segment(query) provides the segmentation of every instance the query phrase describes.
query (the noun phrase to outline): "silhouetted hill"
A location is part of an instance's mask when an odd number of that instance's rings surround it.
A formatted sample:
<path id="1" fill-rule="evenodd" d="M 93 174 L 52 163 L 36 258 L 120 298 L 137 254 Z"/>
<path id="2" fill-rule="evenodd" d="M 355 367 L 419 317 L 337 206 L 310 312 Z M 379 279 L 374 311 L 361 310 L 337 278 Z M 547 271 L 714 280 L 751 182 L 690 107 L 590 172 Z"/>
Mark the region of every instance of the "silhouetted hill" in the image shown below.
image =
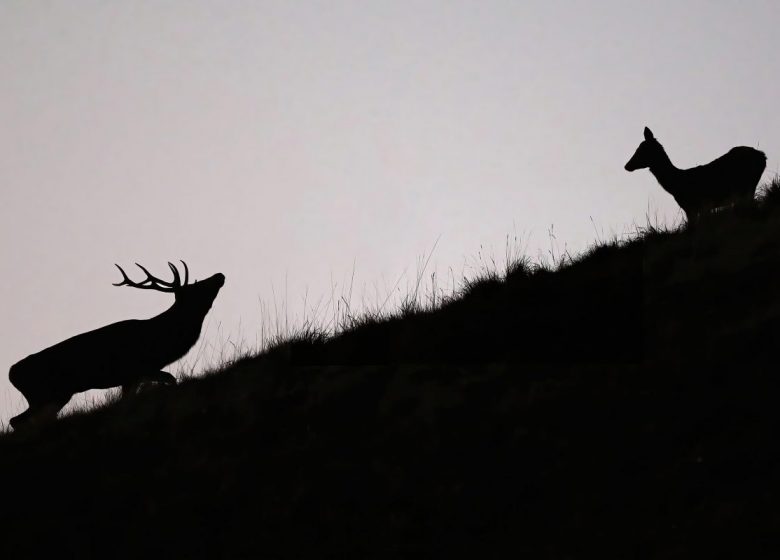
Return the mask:
<path id="1" fill-rule="evenodd" d="M 766 557 L 773 553 L 780 524 L 780 455 L 776 442 L 780 419 L 776 357 L 780 326 L 780 185 L 776 182 L 756 208 L 712 214 L 694 229 L 646 230 L 625 243 L 607 242 L 555 270 L 516 264 L 506 278 L 488 277 L 470 283 L 463 295 L 435 309 L 406 308 L 393 319 L 370 318 L 332 339 L 311 331 L 209 376 L 147 392 L 89 413 L 71 416 L 37 431 L 0 437 L 0 475 L 3 481 L 0 554 L 9 559 L 41 552 L 78 557 L 283 558 L 513 557 L 548 558 L 623 557 L 635 558 Z"/>

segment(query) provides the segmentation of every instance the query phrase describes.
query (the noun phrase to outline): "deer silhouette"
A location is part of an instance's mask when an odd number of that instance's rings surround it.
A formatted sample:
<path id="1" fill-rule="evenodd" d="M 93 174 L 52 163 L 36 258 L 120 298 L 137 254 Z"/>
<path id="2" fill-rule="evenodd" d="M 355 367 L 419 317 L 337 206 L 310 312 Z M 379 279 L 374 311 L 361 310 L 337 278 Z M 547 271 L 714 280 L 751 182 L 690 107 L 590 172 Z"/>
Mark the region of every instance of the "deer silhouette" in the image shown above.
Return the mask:
<path id="1" fill-rule="evenodd" d="M 185 262 L 181 261 L 184 268 L 184 283 L 175 265 L 168 263 L 173 275 L 173 281 L 167 282 L 155 277 L 143 266 L 136 264 L 147 276 L 142 282 L 132 282 L 120 266 L 116 265 L 123 277 L 122 281 L 113 285 L 174 293 L 175 303 L 163 313 L 146 320 L 126 320 L 75 336 L 23 359 L 10 368 L 9 380 L 26 398 L 30 408 L 10 420 L 11 426 L 16 429 L 31 422 L 54 418 L 75 393 L 93 389 L 104 389 L 121 386 L 123 395 L 134 393 L 142 383 L 176 384 L 175 377 L 161 369 L 187 354 L 199 338 L 203 322 L 225 280 L 224 274 L 218 273 L 207 279 L 189 284 L 189 271 Z"/>
<path id="2" fill-rule="evenodd" d="M 747 204 L 752 202 L 756 188 L 766 166 L 766 157 L 763 152 L 749 147 L 735 147 L 722 156 L 707 164 L 687 169 L 679 169 L 673 164 L 662 146 L 655 138 L 649 128 L 645 127 L 644 132 L 645 139 L 625 166 L 626 171 L 632 172 L 637 169 L 648 168 L 658 181 L 662 188 L 671 194 L 685 213 L 689 223 L 696 220 L 701 214 L 720 207 L 733 204 Z"/>

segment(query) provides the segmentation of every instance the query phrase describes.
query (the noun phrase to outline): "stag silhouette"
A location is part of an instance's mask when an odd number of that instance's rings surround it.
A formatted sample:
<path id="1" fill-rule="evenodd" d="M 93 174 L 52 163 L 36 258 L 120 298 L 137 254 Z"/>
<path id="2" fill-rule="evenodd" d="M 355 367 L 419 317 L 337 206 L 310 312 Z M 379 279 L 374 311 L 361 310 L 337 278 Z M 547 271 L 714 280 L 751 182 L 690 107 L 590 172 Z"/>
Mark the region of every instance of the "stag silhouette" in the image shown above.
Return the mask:
<path id="1" fill-rule="evenodd" d="M 122 281 L 113 285 L 173 293 L 176 301 L 168 310 L 152 318 L 144 320 L 126 320 L 75 336 L 25 358 L 12 366 L 9 372 L 9 380 L 26 398 L 30 408 L 10 420 L 11 426 L 16 429 L 31 422 L 54 418 L 75 393 L 93 389 L 104 389 L 121 386 L 124 395 L 134 393 L 142 383 L 176 384 L 175 377 L 162 369 L 185 355 L 199 338 L 204 319 L 225 281 L 224 274 L 218 273 L 207 279 L 189 284 L 189 271 L 185 262 L 181 261 L 184 268 L 184 283 L 175 265 L 168 263 L 173 275 L 173 281 L 167 282 L 155 277 L 143 266 L 136 264 L 147 276 L 142 282 L 132 282 L 123 269 L 116 265 L 123 277 Z"/>
<path id="2" fill-rule="evenodd" d="M 722 156 L 707 164 L 687 169 L 679 169 L 673 164 L 662 146 L 655 138 L 649 128 L 645 127 L 644 132 L 645 139 L 625 166 L 626 171 L 632 172 L 637 169 L 648 168 L 658 181 L 662 188 L 671 194 L 685 213 L 689 223 L 708 211 L 731 204 L 746 204 L 752 202 L 756 188 L 766 166 L 766 157 L 763 152 L 749 147 L 735 147 Z"/>

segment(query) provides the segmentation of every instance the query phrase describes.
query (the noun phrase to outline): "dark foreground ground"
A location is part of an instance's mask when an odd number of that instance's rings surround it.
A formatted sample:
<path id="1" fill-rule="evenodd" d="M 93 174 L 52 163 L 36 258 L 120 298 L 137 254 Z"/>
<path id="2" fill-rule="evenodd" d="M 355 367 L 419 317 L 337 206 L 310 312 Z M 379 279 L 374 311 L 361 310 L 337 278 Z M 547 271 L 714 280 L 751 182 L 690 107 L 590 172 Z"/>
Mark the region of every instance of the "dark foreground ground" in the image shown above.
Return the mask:
<path id="1" fill-rule="evenodd" d="M 61 557 L 292 558 L 512 557 L 559 558 L 619 557 L 623 558 L 776 557 L 780 550 L 780 383 L 777 364 L 780 325 L 780 196 L 775 188 L 755 209 L 716 214 L 693 230 L 649 231 L 627 244 L 605 244 L 554 272 L 517 265 L 506 279 L 489 278 L 473 283 L 463 296 L 435 311 L 409 310 L 392 320 L 369 320 L 331 341 L 310 333 L 202 379 L 153 390 L 88 414 L 69 417 L 34 432 L 0 437 L 0 558 L 13 558 L 47 552 Z"/>

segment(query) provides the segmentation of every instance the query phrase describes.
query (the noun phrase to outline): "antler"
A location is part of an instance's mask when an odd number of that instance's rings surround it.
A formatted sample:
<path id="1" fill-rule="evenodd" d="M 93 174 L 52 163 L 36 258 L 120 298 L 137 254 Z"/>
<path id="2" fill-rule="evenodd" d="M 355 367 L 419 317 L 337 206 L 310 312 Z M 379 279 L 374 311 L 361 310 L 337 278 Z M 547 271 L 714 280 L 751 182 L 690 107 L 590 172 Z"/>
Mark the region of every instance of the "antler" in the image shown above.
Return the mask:
<path id="1" fill-rule="evenodd" d="M 189 277 L 189 273 L 186 263 L 181 261 L 184 266 L 185 272 L 185 279 L 183 285 L 177 268 L 171 263 L 168 263 L 169 267 L 173 273 L 174 277 L 172 282 L 168 282 L 155 277 L 142 265 L 135 263 L 148 277 L 142 282 L 135 282 L 130 279 L 122 268 L 117 263 L 115 265 L 123 276 L 123 280 L 119 283 L 112 284 L 115 286 L 127 286 L 142 289 L 150 289 L 163 292 L 174 292 L 188 283 Z"/>

